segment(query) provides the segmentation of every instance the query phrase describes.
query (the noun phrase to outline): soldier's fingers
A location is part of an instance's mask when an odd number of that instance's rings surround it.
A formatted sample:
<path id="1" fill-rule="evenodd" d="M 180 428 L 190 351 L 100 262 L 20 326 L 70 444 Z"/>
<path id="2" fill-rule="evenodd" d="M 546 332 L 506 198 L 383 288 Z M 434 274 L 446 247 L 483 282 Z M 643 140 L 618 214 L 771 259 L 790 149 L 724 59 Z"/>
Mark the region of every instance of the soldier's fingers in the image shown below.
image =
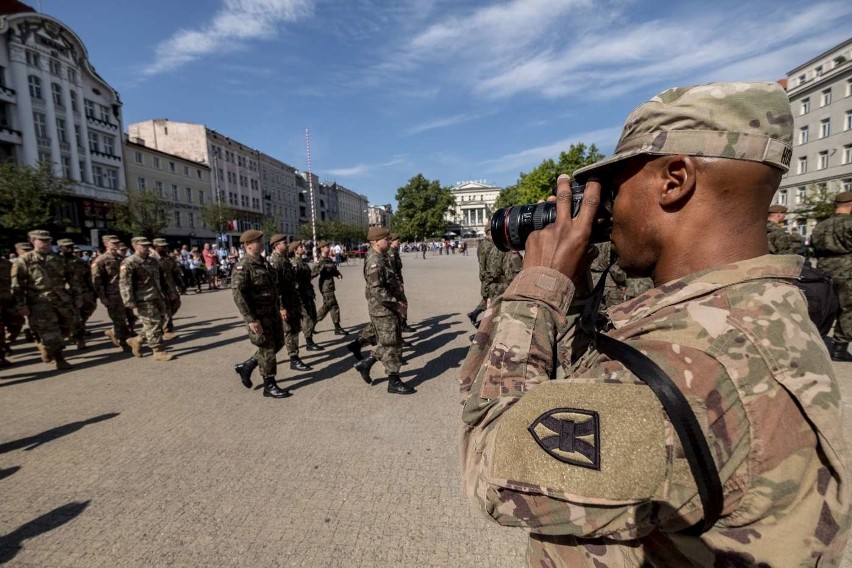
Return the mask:
<path id="1" fill-rule="evenodd" d="M 600 202 L 601 192 L 601 187 L 599 182 L 595 179 L 591 179 L 586 184 L 583 195 L 582 204 L 576 221 L 584 228 L 586 228 L 590 231 Z"/>
<path id="2" fill-rule="evenodd" d="M 571 178 L 566 174 L 561 174 L 557 180 L 556 205 L 556 222 L 559 226 L 570 221 L 571 215 Z"/>

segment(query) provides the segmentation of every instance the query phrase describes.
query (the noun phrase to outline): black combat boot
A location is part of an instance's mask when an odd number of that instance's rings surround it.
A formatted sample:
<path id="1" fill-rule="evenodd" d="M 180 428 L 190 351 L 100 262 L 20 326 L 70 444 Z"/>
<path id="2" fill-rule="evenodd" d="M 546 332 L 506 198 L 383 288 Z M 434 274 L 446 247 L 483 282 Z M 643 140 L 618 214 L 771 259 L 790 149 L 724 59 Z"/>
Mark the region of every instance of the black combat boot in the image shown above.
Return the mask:
<path id="1" fill-rule="evenodd" d="M 334 331 L 336 335 L 348 335 L 348 333 L 345 329 L 341 327 L 339 323 L 335 323 L 337 324 L 334 324 L 335 328 Z"/>
<path id="2" fill-rule="evenodd" d="M 412 394 L 416 392 L 414 388 L 401 381 L 398 374 L 388 374 L 388 385 L 387 389 L 388 393 L 397 394 Z"/>
<path id="3" fill-rule="evenodd" d="M 852 362 L 852 356 L 847 349 L 849 344 L 848 342 L 834 342 L 833 346 L 830 353 L 832 360 L 840 362 Z"/>
<path id="4" fill-rule="evenodd" d="M 306 349 L 309 351 L 320 351 L 325 350 L 320 346 L 314 342 L 312 338 L 307 338 L 306 341 Z"/>
<path id="5" fill-rule="evenodd" d="M 368 385 L 372 385 L 372 380 L 370 376 L 370 370 L 377 360 L 371 356 L 364 359 L 355 365 L 355 369 L 359 372 L 362 378 Z"/>
<path id="6" fill-rule="evenodd" d="M 408 324 L 407 320 L 402 320 L 401 325 L 401 331 L 409 333 L 417 331 L 412 327 Z"/>
<path id="7" fill-rule="evenodd" d="M 282 398 L 292 396 L 292 392 L 287 389 L 280 389 L 277 384 L 274 376 L 266 376 L 262 378 L 264 382 L 263 397 Z"/>
<path id="8" fill-rule="evenodd" d="M 361 351 L 361 343 L 359 339 L 357 339 L 346 346 L 347 348 L 358 361 L 362 361 L 364 359 L 363 355 Z"/>
<path id="9" fill-rule="evenodd" d="M 240 376 L 242 384 L 247 388 L 252 388 L 251 376 L 252 372 L 257 365 L 257 361 L 253 359 L 250 359 L 242 363 L 235 365 L 235 370 Z"/>
<path id="10" fill-rule="evenodd" d="M 475 309 L 467 314 L 467 315 L 473 327 L 478 328 L 479 326 L 478 318 L 482 311 L 483 310 Z"/>
<path id="11" fill-rule="evenodd" d="M 304 371 L 308 371 L 313 368 L 306 364 L 297 356 L 291 356 L 290 359 L 290 368 L 293 370 Z"/>

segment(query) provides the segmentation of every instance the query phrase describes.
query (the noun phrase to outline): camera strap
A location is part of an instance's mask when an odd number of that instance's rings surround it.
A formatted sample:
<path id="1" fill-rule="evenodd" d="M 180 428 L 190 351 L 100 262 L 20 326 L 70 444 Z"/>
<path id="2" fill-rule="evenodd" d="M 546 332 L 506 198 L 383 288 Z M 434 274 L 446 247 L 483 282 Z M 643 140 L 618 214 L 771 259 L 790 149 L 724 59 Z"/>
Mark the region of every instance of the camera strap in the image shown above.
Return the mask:
<path id="1" fill-rule="evenodd" d="M 686 398 L 667 373 L 654 361 L 629 344 L 600 332 L 600 319 L 599 308 L 602 300 L 605 282 L 613 261 L 602 274 L 580 319 L 580 326 L 592 339 L 598 351 L 621 363 L 638 378 L 646 384 L 658 398 L 678 436 L 697 487 L 703 511 L 703 520 L 679 532 L 684 535 L 697 536 L 709 530 L 721 516 L 723 504 L 723 494 L 721 480 L 706 439 Z"/>

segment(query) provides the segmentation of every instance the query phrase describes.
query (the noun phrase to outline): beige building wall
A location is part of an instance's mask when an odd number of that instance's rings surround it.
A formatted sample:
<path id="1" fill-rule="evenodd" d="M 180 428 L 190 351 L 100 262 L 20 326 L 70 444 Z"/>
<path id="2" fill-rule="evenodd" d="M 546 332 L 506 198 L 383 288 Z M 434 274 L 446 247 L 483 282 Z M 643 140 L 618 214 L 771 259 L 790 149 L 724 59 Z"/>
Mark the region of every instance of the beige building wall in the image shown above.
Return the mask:
<path id="1" fill-rule="evenodd" d="M 468 181 L 459 183 L 450 190 L 455 197 L 456 203 L 454 210 L 446 215 L 451 231 L 463 233 L 458 236 L 465 236 L 470 233 L 474 233 L 478 236 L 484 236 L 485 228 L 494 209 L 494 204 L 503 188 L 501 188 L 482 181 Z"/>

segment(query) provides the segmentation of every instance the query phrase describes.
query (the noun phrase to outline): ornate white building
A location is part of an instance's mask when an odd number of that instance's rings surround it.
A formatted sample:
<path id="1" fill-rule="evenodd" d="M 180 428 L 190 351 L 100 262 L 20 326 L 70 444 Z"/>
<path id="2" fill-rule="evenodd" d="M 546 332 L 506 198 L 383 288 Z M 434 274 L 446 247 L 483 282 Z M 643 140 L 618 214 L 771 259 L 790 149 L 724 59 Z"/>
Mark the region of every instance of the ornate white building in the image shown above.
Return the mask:
<path id="1" fill-rule="evenodd" d="M 118 94 L 91 66 L 85 45 L 73 31 L 57 20 L 15 0 L 3 0 L 0 4 L 0 159 L 32 166 L 44 162 L 51 163 L 54 174 L 71 179 L 75 197 L 63 205 L 58 217 L 69 220 L 66 233 L 83 233 L 96 240 L 98 230 L 105 230 L 113 219 L 111 203 L 125 200 L 125 167 L 122 149 L 122 104 Z"/>
<path id="2" fill-rule="evenodd" d="M 450 189 L 451 193 L 455 196 L 456 204 L 454 210 L 447 215 L 448 231 L 464 237 L 484 236 L 485 228 L 490 216 L 494 210 L 494 204 L 503 188 L 486 183 L 485 180 L 460 182 Z"/>

